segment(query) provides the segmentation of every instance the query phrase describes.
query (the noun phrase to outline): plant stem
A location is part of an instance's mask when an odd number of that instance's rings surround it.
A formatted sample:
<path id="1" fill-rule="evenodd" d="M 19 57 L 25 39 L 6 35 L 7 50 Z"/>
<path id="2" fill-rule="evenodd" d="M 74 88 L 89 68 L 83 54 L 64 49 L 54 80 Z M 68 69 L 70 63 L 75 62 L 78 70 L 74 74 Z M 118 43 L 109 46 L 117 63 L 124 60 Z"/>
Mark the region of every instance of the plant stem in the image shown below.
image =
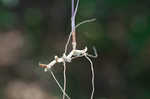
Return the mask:
<path id="1" fill-rule="evenodd" d="M 75 13 L 74 9 L 75 11 L 74 4 L 74 0 L 72 0 L 72 16 L 71 21 L 72 31 L 71 29 L 72 35 L 72 43 L 73 49 L 76 49 L 76 37 L 75 24 L 75 16 L 77 15 L 74 15 Z"/>
<path id="2" fill-rule="evenodd" d="M 69 99 L 71 99 L 68 95 L 64 90 L 57 79 L 56 78 L 53 72 L 52 71 L 51 69 L 50 72 L 52 76 L 56 82 L 58 86 L 61 90 L 63 93 L 64 94 L 65 92 L 65 96 Z"/>
<path id="3" fill-rule="evenodd" d="M 89 57 L 85 56 L 86 59 L 90 62 L 91 66 L 92 78 L 92 87 L 91 98 L 89 99 L 93 99 L 95 90 L 95 83 L 94 85 L 95 81 L 95 75 L 94 70 L 93 63 L 91 59 Z"/>
<path id="4" fill-rule="evenodd" d="M 74 13 L 74 0 L 72 0 L 72 16 Z"/>
<path id="5" fill-rule="evenodd" d="M 64 73 L 64 87 L 63 85 L 64 89 L 62 90 L 64 90 L 63 95 L 63 99 L 65 99 L 66 93 L 66 64 L 67 63 L 63 62 L 64 68 L 63 75 Z"/>

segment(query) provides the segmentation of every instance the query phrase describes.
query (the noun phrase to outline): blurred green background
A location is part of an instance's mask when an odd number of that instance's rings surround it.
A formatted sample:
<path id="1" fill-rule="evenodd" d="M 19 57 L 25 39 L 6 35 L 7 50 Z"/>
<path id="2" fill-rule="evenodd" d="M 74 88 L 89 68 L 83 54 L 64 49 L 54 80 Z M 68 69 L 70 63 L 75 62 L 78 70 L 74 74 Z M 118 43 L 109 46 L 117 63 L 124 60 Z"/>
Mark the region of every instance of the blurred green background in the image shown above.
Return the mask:
<path id="1" fill-rule="evenodd" d="M 92 59 L 95 70 L 95 90 L 94 99 L 150 99 L 150 57 L 150 0 L 80 0 L 80 3 L 76 19 L 77 23 L 87 19 L 95 18 L 98 19 L 94 22 L 82 25 L 77 30 L 77 34 L 78 48 L 82 49 L 87 45 L 89 53 L 93 53 L 92 48 L 93 44 L 97 48 L 99 56 L 97 59 Z M 61 99 L 62 93 L 49 73 L 45 73 L 38 65 L 38 63 L 47 63 L 54 59 L 55 55 L 61 56 L 64 51 L 64 47 L 68 37 L 70 29 L 71 4 L 71 0 L 0 0 L 0 99 Z M 91 90 L 91 74 L 89 62 L 84 58 L 78 58 L 67 65 L 67 93 L 74 99 L 89 99 Z M 61 83 L 63 85 L 63 68 L 62 64 L 58 64 L 52 69 Z"/>

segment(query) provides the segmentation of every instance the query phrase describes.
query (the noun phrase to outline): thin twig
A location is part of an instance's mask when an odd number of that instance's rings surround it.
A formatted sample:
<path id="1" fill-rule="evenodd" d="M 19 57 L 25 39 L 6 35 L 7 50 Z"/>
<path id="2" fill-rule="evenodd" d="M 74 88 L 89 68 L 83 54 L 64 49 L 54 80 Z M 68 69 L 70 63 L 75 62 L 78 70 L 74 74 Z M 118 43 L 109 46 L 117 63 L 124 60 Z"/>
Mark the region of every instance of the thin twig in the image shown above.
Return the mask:
<path id="1" fill-rule="evenodd" d="M 68 53 L 67 52 L 67 49 L 72 35 L 72 32 L 70 32 L 67 42 L 65 46 L 65 50 L 64 54 Z"/>
<path id="2" fill-rule="evenodd" d="M 72 16 L 74 13 L 74 0 L 72 0 L 71 4 L 72 8 L 72 11 L 71 9 L 72 12 Z"/>
<path id="3" fill-rule="evenodd" d="M 81 25 L 87 23 L 92 22 L 96 20 L 96 18 L 91 18 L 93 19 L 86 20 L 81 22 L 76 25 L 76 29 L 77 28 Z"/>
<path id="4" fill-rule="evenodd" d="M 98 56 L 96 48 L 93 46 L 94 54 L 95 55 L 88 54 L 86 55 L 92 58 L 97 58 Z"/>
<path id="5" fill-rule="evenodd" d="M 76 29 L 81 25 L 85 24 L 86 23 L 92 22 L 96 20 L 96 18 L 91 19 L 87 20 L 86 20 L 79 23 L 75 26 L 75 30 Z M 71 40 L 72 32 L 70 32 L 67 42 L 65 46 L 65 50 L 64 54 L 68 53 L 67 52 L 67 50 L 70 40 Z"/>
<path id="6" fill-rule="evenodd" d="M 78 9 L 79 3 L 80 0 L 77 0 L 76 7 L 74 13 L 72 17 L 74 17 L 75 20 L 76 14 Z"/>
<path id="7" fill-rule="evenodd" d="M 51 74 L 58 86 L 61 90 L 64 95 L 65 92 L 65 96 L 69 99 L 71 99 L 68 95 L 63 89 L 59 82 L 56 78 L 52 70 L 49 70 Z"/>
<path id="8" fill-rule="evenodd" d="M 63 99 L 65 99 L 66 87 L 66 63 L 64 62 L 63 61 L 64 69 L 63 73 L 64 77 L 64 88 L 63 91 L 64 89 L 63 95 Z"/>
<path id="9" fill-rule="evenodd" d="M 91 98 L 89 99 L 93 99 L 95 88 L 94 79 L 95 81 L 95 75 L 94 70 L 93 63 L 89 57 L 87 56 L 84 57 L 90 62 L 91 66 L 92 78 L 92 87 Z"/>

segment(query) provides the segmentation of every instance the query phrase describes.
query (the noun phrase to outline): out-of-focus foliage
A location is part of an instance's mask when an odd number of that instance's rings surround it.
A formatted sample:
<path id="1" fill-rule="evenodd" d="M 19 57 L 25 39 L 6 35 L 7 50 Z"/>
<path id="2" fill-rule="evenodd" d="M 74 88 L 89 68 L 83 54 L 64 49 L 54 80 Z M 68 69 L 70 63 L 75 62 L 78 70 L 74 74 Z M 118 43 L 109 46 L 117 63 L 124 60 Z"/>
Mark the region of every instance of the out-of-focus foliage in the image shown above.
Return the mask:
<path id="1" fill-rule="evenodd" d="M 95 18 L 98 19 L 94 22 L 82 25 L 77 30 L 78 47 L 81 48 L 88 46 L 90 54 L 92 52 L 92 45 L 95 45 L 98 51 L 99 57 L 93 60 L 96 78 L 95 83 L 96 90 L 95 93 L 95 99 L 149 99 L 150 97 L 150 56 L 150 0 L 80 0 L 80 3 L 76 19 L 77 23 L 87 19 Z M 60 99 L 62 94 L 49 73 L 44 73 L 42 69 L 38 67 L 38 63 L 48 63 L 56 54 L 60 56 L 63 53 L 65 44 L 69 34 L 70 28 L 71 0 L 0 0 L 0 99 Z M 89 99 L 91 88 L 91 76 L 90 67 L 88 61 L 83 58 L 72 61 L 72 64 L 67 64 L 67 91 L 70 96 L 71 94 L 72 99 Z M 62 74 L 63 66 L 60 64 L 54 67 L 53 70 L 60 82 L 63 83 L 63 78 Z"/>

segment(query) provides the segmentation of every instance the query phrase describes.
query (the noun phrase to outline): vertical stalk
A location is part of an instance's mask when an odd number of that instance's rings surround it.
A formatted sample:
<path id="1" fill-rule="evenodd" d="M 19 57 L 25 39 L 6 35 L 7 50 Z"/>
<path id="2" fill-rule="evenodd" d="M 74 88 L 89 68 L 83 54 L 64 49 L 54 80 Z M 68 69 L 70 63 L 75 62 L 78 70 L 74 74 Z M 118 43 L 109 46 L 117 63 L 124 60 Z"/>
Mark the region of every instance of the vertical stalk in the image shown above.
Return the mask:
<path id="1" fill-rule="evenodd" d="M 75 12 L 74 9 L 75 11 L 74 4 L 74 0 L 72 0 L 72 13 L 71 18 L 72 16 L 71 20 L 71 24 L 72 28 L 71 33 L 72 31 L 72 43 L 73 49 L 76 49 L 76 37 L 75 24 L 75 14 L 74 16 Z"/>
<path id="2" fill-rule="evenodd" d="M 63 75 L 64 73 L 64 88 L 63 91 L 64 89 L 63 94 L 63 99 L 65 99 L 66 95 L 66 64 L 67 63 L 63 62 L 64 68 Z"/>
<path id="3" fill-rule="evenodd" d="M 72 0 L 72 16 L 74 13 L 74 0 Z"/>

